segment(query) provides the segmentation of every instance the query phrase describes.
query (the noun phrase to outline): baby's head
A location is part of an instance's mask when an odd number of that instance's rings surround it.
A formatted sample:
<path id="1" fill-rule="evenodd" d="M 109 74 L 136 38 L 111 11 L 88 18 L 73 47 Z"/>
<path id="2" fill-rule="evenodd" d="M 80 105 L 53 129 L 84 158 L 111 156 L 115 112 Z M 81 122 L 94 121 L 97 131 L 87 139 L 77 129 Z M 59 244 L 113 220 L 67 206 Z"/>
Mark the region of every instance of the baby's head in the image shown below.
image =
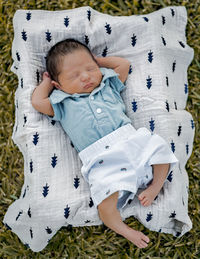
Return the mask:
<path id="1" fill-rule="evenodd" d="M 57 88 L 65 92 L 70 94 L 77 93 L 89 93 L 101 83 L 102 75 L 98 65 L 94 57 L 90 51 L 88 47 L 76 40 L 72 39 L 67 39 L 59 42 L 50 49 L 47 56 L 46 63 L 47 72 L 48 72 L 52 80 L 53 85 Z"/>

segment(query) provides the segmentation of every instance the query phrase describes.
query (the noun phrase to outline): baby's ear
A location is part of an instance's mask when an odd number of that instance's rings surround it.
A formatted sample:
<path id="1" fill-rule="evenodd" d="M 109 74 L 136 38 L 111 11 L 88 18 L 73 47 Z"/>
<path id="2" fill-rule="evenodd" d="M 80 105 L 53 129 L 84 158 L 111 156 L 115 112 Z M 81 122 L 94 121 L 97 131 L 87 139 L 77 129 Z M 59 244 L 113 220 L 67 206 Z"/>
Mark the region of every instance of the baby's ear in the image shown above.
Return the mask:
<path id="1" fill-rule="evenodd" d="M 51 82 L 54 87 L 60 90 L 61 88 L 60 84 L 53 80 Z"/>

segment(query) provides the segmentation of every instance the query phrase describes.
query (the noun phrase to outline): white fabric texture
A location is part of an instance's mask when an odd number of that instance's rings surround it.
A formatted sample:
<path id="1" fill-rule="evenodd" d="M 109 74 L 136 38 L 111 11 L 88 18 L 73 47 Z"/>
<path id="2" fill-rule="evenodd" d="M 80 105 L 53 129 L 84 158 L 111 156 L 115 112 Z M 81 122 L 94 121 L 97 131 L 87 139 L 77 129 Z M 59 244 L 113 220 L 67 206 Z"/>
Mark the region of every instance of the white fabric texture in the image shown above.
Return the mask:
<path id="1" fill-rule="evenodd" d="M 31 96 L 34 89 L 42 78 L 42 74 L 45 70 L 45 58 L 49 49 L 58 42 L 67 38 L 74 38 L 88 45 L 94 54 L 98 56 L 120 56 L 130 60 L 131 66 L 126 84 L 127 88 L 122 95 L 127 110 L 127 114 L 131 119 L 133 125 L 136 129 L 144 127 L 164 138 L 179 161 L 170 173 L 156 201 L 148 207 L 143 207 L 136 198 L 122 210 L 121 215 L 123 219 L 133 216 L 139 220 L 144 226 L 151 230 L 181 236 L 192 228 L 192 224 L 188 214 L 188 176 L 184 166 L 192 153 L 194 134 L 194 122 L 190 113 L 184 110 L 188 95 L 187 69 L 193 58 L 193 49 L 186 44 L 185 29 L 187 21 L 187 13 L 185 7 L 179 6 L 170 6 L 146 15 L 118 16 L 112 16 L 98 12 L 87 6 L 75 9 L 60 11 L 28 10 L 19 10 L 15 13 L 13 21 L 14 27 L 14 38 L 12 48 L 12 55 L 13 61 L 12 70 L 18 77 L 19 83 L 15 96 L 16 111 L 13 132 L 13 140 L 18 146 L 24 157 L 24 182 L 19 199 L 10 205 L 3 220 L 4 224 L 16 234 L 25 245 L 36 252 L 41 251 L 62 226 L 86 226 L 102 224 L 97 211 L 92 202 L 88 185 L 81 175 L 81 162 L 68 137 L 64 132 L 59 123 L 36 111 L 31 104 Z"/>

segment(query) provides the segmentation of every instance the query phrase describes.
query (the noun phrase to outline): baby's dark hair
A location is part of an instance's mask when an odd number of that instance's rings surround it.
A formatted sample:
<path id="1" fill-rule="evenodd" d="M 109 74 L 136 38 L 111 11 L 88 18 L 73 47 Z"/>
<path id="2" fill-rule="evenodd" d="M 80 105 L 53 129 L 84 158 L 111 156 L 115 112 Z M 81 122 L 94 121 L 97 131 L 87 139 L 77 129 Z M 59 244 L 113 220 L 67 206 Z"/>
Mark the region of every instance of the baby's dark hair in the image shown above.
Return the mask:
<path id="1" fill-rule="evenodd" d="M 60 70 L 60 65 L 62 61 L 62 57 L 70 53 L 72 53 L 76 50 L 83 49 L 87 51 L 89 51 L 88 52 L 96 63 L 97 63 L 92 54 L 90 50 L 87 46 L 80 42 L 74 39 L 66 39 L 64 40 L 59 42 L 54 45 L 49 51 L 46 58 L 46 68 L 52 80 L 58 81 L 58 76 L 61 71 Z"/>

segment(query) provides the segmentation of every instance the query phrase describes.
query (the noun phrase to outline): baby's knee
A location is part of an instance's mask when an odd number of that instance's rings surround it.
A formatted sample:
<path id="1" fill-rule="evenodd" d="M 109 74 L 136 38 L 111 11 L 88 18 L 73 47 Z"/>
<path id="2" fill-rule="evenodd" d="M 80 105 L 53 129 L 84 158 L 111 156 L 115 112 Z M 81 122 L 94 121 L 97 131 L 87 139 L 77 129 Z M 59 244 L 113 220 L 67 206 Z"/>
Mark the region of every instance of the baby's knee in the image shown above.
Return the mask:
<path id="1" fill-rule="evenodd" d="M 100 212 L 112 213 L 113 211 L 117 209 L 118 193 L 119 192 L 116 192 L 114 193 L 102 201 L 98 206 L 99 207 L 97 207 Z"/>

